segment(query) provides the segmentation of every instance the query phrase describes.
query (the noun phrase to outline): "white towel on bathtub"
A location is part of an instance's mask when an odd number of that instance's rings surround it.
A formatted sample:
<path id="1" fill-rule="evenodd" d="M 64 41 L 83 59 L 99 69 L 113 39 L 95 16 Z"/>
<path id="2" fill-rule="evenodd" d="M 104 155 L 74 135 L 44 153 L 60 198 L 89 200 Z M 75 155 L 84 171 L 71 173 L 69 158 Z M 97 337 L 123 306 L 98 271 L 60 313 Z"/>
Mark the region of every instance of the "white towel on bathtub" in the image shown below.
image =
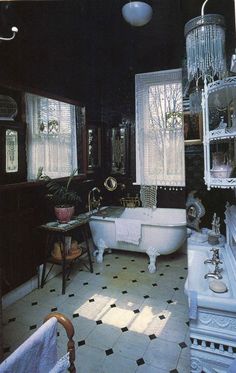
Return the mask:
<path id="1" fill-rule="evenodd" d="M 141 223 L 139 220 L 131 219 L 124 219 L 120 218 L 122 219 L 115 219 L 116 236 L 116 240 L 137 245 L 139 244 L 141 237 Z"/>

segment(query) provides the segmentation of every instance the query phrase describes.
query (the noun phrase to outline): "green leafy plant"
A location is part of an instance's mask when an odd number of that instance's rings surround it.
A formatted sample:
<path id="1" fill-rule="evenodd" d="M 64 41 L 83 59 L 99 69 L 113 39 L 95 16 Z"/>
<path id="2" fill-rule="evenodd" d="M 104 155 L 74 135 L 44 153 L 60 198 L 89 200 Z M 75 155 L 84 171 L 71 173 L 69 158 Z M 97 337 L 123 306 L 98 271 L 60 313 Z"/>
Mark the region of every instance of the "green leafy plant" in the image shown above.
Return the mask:
<path id="1" fill-rule="evenodd" d="M 46 196 L 48 199 L 52 201 L 55 206 L 64 207 L 66 207 L 74 205 L 81 201 L 80 197 L 79 196 L 76 191 L 70 190 L 69 189 L 70 185 L 74 177 L 77 172 L 77 168 L 73 170 L 67 181 L 66 185 L 61 184 L 57 181 L 53 179 L 52 179 L 46 175 L 42 178 L 46 181 L 46 186 L 48 190 L 48 194 Z"/>

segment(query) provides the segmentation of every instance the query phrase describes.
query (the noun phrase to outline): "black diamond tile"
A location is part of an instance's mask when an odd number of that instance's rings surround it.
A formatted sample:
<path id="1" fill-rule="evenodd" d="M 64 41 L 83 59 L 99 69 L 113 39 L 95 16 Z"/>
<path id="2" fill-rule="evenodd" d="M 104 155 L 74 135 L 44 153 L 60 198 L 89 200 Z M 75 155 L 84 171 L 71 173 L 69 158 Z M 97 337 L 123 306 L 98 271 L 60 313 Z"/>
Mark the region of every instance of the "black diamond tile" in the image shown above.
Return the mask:
<path id="1" fill-rule="evenodd" d="M 57 307 L 53 307 L 52 309 L 51 307 L 51 312 L 53 312 L 57 311 Z"/>
<path id="2" fill-rule="evenodd" d="M 160 276 L 164 276 L 164 274 L 162 273 L 160 274 L 158 275 Z"/>
<path id="3" fill-rule="evenodd" d="M 152 286 L 154 287 L 158 286 L 157 283 L 153 283 Z"/>
<path id="4" fill-rule="evenodd" d="M 125 294 L 129 293 L 125 290 L 121 292 L 123 293 L 121 294 Z"/>
<path id="5" fill-rule="evenodd" d="M 136 283 L 138 281 L 136 280 L 132 280 L 133 283 Z"/>
<path id="6" fill-rule="evenodd" d="M 145 273 L 145 270 L 141 270 L 140 273 Z"/>
<path id="7" fill-rule="evenodd" d="M 50 292 L 55 292 L 55 289 L 50 289 Z"/>
<path id="8" fill-rule="evenodd" d="M 72 293 L 67 296 L 71 297 L 74 297 L 74 293 Z"/>
<path id="9" fill-rule="evenodd" d="M 93 299 L 89 299 L 90 304 L 91 303 L 96 301 L 92 298 Z"/>
<path id="10" fill-rule="evenodd" d="M 36 325 L 32 325 L 28 328 L 31 330 L 33 330 L 37 328 L 37 325 L 35 324 Z"/>
<path id="11" fill-rule="evenodd" d="M 189 326 L 189 321 L 188 322 L 187 320 L 186 325 Z"/>
<path id="12" fill-rule="evenodd" d="M 174 369 L 169 372 L 170 373 L 179 373 L 177 369 Z"/>
<path id="13" fill-rule="evenodd" d="M 146 299 L 151 298 L 149 297 L 151 296 L 147 295 L 142 296 Z"/>
<path id="14" fill-rule="evenodd" d="M 5 347 L 4 349 L 3 347 L 3 352 L 6 353 L 10 352 L 10 347 Z"/>
<path id="15" fill-rule="evenodd" d="M 119 277 L 117 276 L 113 276 L 113 279 L 117 279 Z"/>
<path id="16" fill-rule="evenodd" d="M 31 305 L 34 306 L 38 304 L 38 302 L 36 301 L 34 302 L 32 302 Z"/>
<path id="17" fill-rule="evenodd" d="M 82 341 L 78 341 L 78 346 L 82 346 L 85 345 L 85 340 L 80 340 Z"/>
<path id="18" fill-rule="evenodd" d="M 110 355 L 113 354 L 113 351 L 111 347 L 110 349 L 106 350 L 105 352 L 108 357 Z"/>
<path id="19" fill-rule="evenodd" d="M 60 332 L 57 332 L 57 337 L 61 336 L 60 335 Z"/>
<path id="20" fill-rule="evenodd" d="M 84 282 L 83 284 L 84 286 L 88 285 L 88 282 Z"/>
<path id="21" fill-rule="evenodd" d="M 184 270 L 188 270 L 188 267 L 184 267 Z"/>
<path id="22" fill-rule="evenodd" d="M 169 304 L 175 303 L 171 300 L 167 300 L 166 302 Z"/>
<path id="23" fill-rule="evenodd" d="M 126 267 L 122 267 L 123 270 L 126 270 L 128 268 Z"/>
<path id="24" fill-rule="evenodd" d="M 100 275 L 100 272 L 98 272 L 94 275 Z"/>
<path id="25" fill-rule="evenodd" d="M 124 332 L 128 331 L 128 328 L 127 327 L 123 327 L 122 326 L 121 331 Z"/>
<path id="26" fill-rule="evenodd" d="M 179 342 L 179 345 L 181 348 L 182 349 L 187 347 L 187 344 L 185 342 L 181 342 L 180 344 Z"/>
<path id="27" fill-rule="evenodd" d="M 150 334 L 152 335 L 149 335 L 150 340 L 156 339 L 157 338 L 155 334 Z"/>
<path id="28" fill-rule="evenodd" d="M 102 324 L 103 323 L 102 320 L 97 320 L 96 323 L 98 325 Z"/>
<path id="29" fill-rule="evenodd" d="M 109 267 L 110 265 L 111 264 L 106 264 L 106 267 Z"/>
<path id="30" fill-rule="evenodd" d="M 135 262 L 135 259 L 131 259 L 131 262 Z"/>
<path id="31" fill-rule="evenodd" d="M 145 362 L 143 358 L 139 358 L 141 359 L 136 360 L 137 365 L 139 366 L 145 364 Z"/>
<path id="32" fill-rule="evenodd" d="M 107 286 L 103 286 L 102 289 L 107 289 Z"/>
<path id="33" fill-rule="evenodd" d="M 116 304 L 111 304 L 110 306 L 111 308 L 115 308 L 116 306 Z"/>
<path id="34" fill-rule="evenodd" d="M 75 318 L 79 317 L 79 313 L 74 313 L 73 316 L 73 318 Z"/>
<path id="35" fill-rule="evenodd" d="M 162 320 L 166 318 L 164 315 L 160 315 L 159 317 L 161 321 Z"/>
<path id="36" fill-rule="evenodd" d="M 177 287 L 173 288 L 175 291 L 180 290 L 178 289 L 180 288 Z"/>
<path id="37" fill-rule="evenodd" d="M 115 256 L 115 259 L 119 259 L 118 255 L 116 258 Z"/>
<path id="38" fill-rule="evenodd" d="M 141 312 L 140 311 L 139 309 L 138 309 L 136 309 L 132 311 L 136 314 Z"/>
<path id="39" fill-rule="evenodd" d="M 170 265 L 168 264 L 166 264 L 165 267 L 170 267 Z"/>
<path id="40" fill-rule="evenodd" d="M 184 279 L 184 277 L 182 276 L 180 276 L 179 279 Z"/>
<path id="41" fill-rule="evenodd" d="M 8 321 L 8 323 L 14 322 L 16 320 L 15 316 L 14 318 L 10 318 Z"/>

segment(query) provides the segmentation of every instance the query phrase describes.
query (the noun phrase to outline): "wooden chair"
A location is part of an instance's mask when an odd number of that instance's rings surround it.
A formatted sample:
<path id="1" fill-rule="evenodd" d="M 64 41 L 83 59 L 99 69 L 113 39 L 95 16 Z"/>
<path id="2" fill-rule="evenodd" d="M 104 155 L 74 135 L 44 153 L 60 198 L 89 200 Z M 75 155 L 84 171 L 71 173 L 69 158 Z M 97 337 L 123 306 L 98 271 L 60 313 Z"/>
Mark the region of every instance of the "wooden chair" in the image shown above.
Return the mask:
<path id="1" fill-rule="evenodd" d="M 71 373 L 76 373 L 76 369 L 74 364 L 75 358 L 75 350 L 73 337 L 74 335 L 74 328 L 72 323 L 67 317 L 60 313 L 55 312 L 47 315 L 44 319 L 44 324 L 21 345 L 7 358 L 0 364 L 0 373 L 12 373 L 14 372 L 31 373 L 36 369 L 35 364 L 37 364 L 37 371 L 43 373 L 54 366 L 53 371 L 59 367 L 64 371 L 66 368 Z M 62 358 L 57 357 L 56 349 L 56 321 L 49 319 L 56 318 L 57 322 L 63 326 L 66 332 L 68 340 L 67 345 L 67 354 L 64 354 Z"/>
<path id="2" fill-rule="evenodd" d="M 53 317 L 56 317 L 57 321 L 63 326 L 66 332 L 68 338 L 67 347 L 67 352 L 69 352 L 70 368 L 69 366 L 68 370 L 70 373 L 76 373 L 76 369 L 74 364 L 75 358 L 75 344 L 73 339 L 74 333 L 74 329 L 73 325 L 69 319 L 61 313 L 56 312 L 48 314 L 45 318 L 44 321 L 45 322 L 48 320 Z"/>

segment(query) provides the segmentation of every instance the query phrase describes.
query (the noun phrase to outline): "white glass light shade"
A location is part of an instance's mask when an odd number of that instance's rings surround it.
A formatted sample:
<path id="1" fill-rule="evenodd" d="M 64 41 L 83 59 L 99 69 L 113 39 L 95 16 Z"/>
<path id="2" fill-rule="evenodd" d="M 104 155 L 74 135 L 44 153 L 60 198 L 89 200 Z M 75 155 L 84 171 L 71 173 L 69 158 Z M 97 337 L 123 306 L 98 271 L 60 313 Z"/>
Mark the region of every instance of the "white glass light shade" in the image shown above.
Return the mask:
<path id="1" fill-rule="evenodd" d="M 151 20 L 153 11 L 152 12 L 152 7 L 148 4 L 144 2 L 140 1 L 131 1 L 123 6 L 122 9 L 122 14 L 126 22 L 127 22 L 133 26 L 142 26 L 146 24 Z"/>

